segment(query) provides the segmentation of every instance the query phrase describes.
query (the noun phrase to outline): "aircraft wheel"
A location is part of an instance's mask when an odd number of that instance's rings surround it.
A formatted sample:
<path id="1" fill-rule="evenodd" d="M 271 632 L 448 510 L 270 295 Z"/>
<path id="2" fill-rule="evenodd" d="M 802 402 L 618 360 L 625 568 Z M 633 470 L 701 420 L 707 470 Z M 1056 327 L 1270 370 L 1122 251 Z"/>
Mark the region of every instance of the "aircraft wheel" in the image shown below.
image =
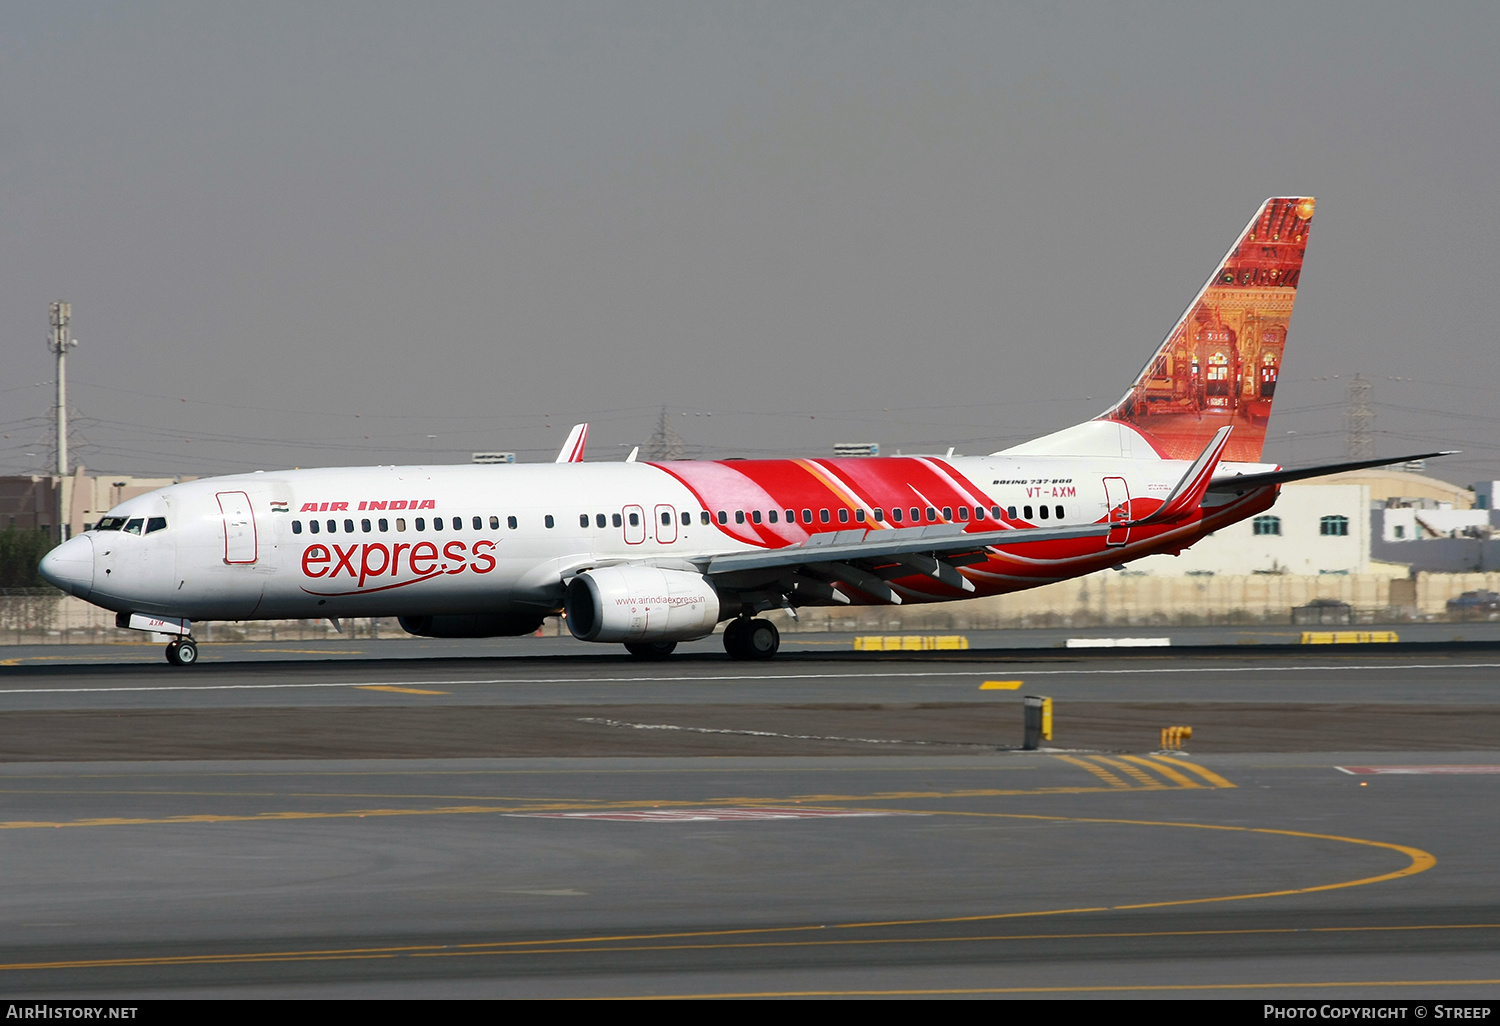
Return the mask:
<path id="1" fill-rule="evenodd" d="M 726 651 L 733 659 L 746 659 L 751 658 L 748 645 L 748 634 L 750 621 L 738 617 L 728 623 L 723 634 L 723 643 Z"/>
<path id="2" fill-rule="evenodd" d="M 748 628 L 745 634 L 745 644 L 746 658 L 761 660 L 768 660 L 774 657 L 779 649 L 779 632 L 773 623 L 764 619 L 757 619 L 749 622 Z"/>
<path id="3" fill-rule="evenodd" d="M 673 641 L 652 642 L 625 643 L 625 647 L 632 657 L 647 660 L 656 660 L 668 658 L 676 648 L 677 643 Z"/>
<path id="4" fill-rule="evenodd" d="M 171 642 L 167 645 L 165 654 L 168 662 L 173 665 L 186 667 L 196 664 L 198 657 L 197 645 L 190 637 Z"/>

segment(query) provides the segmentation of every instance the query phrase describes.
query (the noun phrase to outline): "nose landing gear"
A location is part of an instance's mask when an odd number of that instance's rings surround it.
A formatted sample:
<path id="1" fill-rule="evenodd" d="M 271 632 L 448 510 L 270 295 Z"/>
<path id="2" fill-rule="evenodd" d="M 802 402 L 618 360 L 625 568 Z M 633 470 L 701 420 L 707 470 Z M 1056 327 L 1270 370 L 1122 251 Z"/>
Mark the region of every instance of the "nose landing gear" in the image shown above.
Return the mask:
<path id="1" fill-rule="evenodd" d="M 188 635 L 174 640 L 166 646 L 165 657 L 170 665 L 185 667 L 195 665 L 198 659 L 198 650 L 195 640 Z"/>
<path id="2" fill-rule="evenodd" d="M 725 650 L 733 658 L 739 660 L 768 660 L 774 657 L 779 649 L 779 632 L 773 623 L 768 620 L 739 618 L 732 621 L 727 625 L 723 635 Z"/>

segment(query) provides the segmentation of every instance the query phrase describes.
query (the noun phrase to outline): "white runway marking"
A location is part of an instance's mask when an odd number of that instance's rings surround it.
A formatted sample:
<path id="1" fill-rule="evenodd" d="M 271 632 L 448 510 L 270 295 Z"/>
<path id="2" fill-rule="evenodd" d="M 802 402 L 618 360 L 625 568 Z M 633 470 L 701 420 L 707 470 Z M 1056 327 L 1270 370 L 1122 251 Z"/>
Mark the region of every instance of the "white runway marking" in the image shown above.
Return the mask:
<path id="1" fill-rule="evenodd" d="M 394 680 L 250 684 L 154 685 L 107 687 L 16 688 L 0 689 L 0 695 L 86 693 L 105 693 L 354 688 L 377 686 L 425 687 L 438 686 L 525 684 L 677 683 L 762 682 L 813 680 L 853 680 L 887 678 L 940 678 L 959 677 L 981 679 L 995 675 L 999 671 L 992 668 L 957 671 L 889 671 L 838 673 L 750 674 L 710 676 L 658 676 L 509 678 L 454 680 Z M 1500 669 L 1500 663 L 1444 663 L 1428 664 L 1246 666 L 1071 669 L 1018 669 L 1016 664 L 1006 664 L 1005 673 L 1034 677 L 1053 676 L 1137 675 L 1253 673 L 1264 674 L 1302 672 L 1380 672 L 1440 669 Z"/>

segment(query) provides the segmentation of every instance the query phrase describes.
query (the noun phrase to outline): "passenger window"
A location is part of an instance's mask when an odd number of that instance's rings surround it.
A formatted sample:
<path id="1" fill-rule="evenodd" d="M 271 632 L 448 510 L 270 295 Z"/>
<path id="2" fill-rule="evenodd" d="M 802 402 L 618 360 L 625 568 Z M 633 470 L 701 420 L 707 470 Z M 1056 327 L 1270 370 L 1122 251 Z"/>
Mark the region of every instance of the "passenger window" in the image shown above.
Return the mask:
<path id="1" fill-rule="evenodd" d="M 904 514 L 902 509 L 898 507 L 892 507 L 890 515 L 892 521 L 898 523 L 903 522 Z"/>
<path id="2" fill-rule="evenodd" d="M 405 518 L 397 518 L 395 522 L 397 532 L 405 532 L 407 528 L 407 523 Z"/>
<path id="3" fill-rule="evenodd" d="M 742 509 L 735 511 L 735 522 L 738 524 L 745 524 L 745 513 Z"/>
<path id="4" fill-rule="evenodd" d="M 585 529 L 589 527 L 590 519 L 588 514 L 584 513 L 585 514 L 580 514 L 579 519 L 580 527 Z"/>
<path id="5" fill-rule="evenodd" d="M 721 510 L 717 512 L 717 520 L 720 525 L 727 525 L 728 519 L 726 511 Z"/>
<path id="6" fill-rule="evenodd" d="M 553 529 L 555 526 L 555 520 L 553 515 L 548 514 L 544 516 L 544 526 L 548 529 Z M 634 515 L 632 515 L 632 519 L 634 519 Z"/>
<path id="7" fill-rule="evenodd" d="M 909 511 L 910 515 L 910 519 L 914 522 L 920 522 L 921 518 L 920 513 L 920 509 L 916 507 L 912 507 Z"/>
<path id="8" fill-rule="evenodd" d="M 302 524 L 300 520 L 294 520 L 291 525 L 293 534 L 298 535 L 302 534 L 303 528 Z"/>
<path id="9" fill-rule="evenodd" d="M 702 525 L 709 525 L 711 522 L 711 518 L 709 512 L 705 510 L 700 512 L 700 521 Z"/>
<path id="10" fill-rule="evenodd" d="M 762 523 L 763 519 L 762 511 L 758 510 L 753 510 L 751 517 L 753 523 L 758 525 Z"/>
<path id="11" fill-rule="evenodd" d="M 415 518 L 414 524 L 416 532 L 421 532 L 425 531 L 425 518 Z"/>
<path id="12" fill-rule="evenodd" d="M 148 520 L 145 533 L 149 534 L 166 528 L 167 522 L 164 517 L 153 517 Z"/>
<path id="13" fill-rule="evenodd" d="M 1064 519 L 1064 508 L 1061 504 L 1055 507 L 1055 517 L 1058 519 Z"/>
<path id="14" fill-rule="evenodd" d="M 452 518 L 451 525 L 453 530 L 462 530 L 463 522 L 461 517 L 456 516 Z"/>
<path id="15" fill-rule="evenodd" d="M 672 517 L 670 512 L 664 511 L 661 515 L 661 522 L 663 526 L 670 526 L 672 522 Z"/>
<path id="16" fill-rule="evenodd" d="M 439 517 L 434 517 L 432 521 L 433 530 L 439 532 L 443 530 L 444 526 L 443 518 Z"/>
<path id="17" fill-rule="evenodd" d="M 779 521 L 779 512 L 774 509 L 768 512 L 768 521 L 772 524 L 777 524 Z"/>
<path id="18" fill-rule="evenodd" d="M 846 507 L 838 509 L 838 516 L 839 522 L 844 523 L 849 522 L 849 512 Z"/>
<path id="19" fill-rule="evenodd" d="M 883 509 L 878 507 L 873 509 L 873 517 L 875 522 L 879 523 L 884 522 L 884 514 Z"/>
<path id="20" fill-rule="evenodd" d="M 983 521 L 985 518 L 985 512 L 983 507 L 976 506 L 974 509 L 974 519 L 977 521 Z M 960 517 L 963 518 L 963 512 L 961 511 Z"/>
<path id="21" fill-rule="evenodd" d="M 498 530 L 500 525 L 498 516 L 492 516 L 489 517 L 489 526 L 491 530 Z M 382 526 L 382 530 L 384 530 L 384 526 Z M 382 525 L 385 523 L 382 520 Z"/>
<path id="22" fill-rule="evenodd" d="M 482 530 L 483 522 L 481 516 L 474 516 L 471 521 L 473 530 L 476 531 Z"/>
<path id="23" fill-rule="evenodd" d="M 327 532 L 331 534 L 337 533 L 337 521 L 331 519 L 326 522 Z"/>
<path id="24" fill-rule="evenodd" d="M 942 511 L 944 521 L 953 521 L 953 510 L 949 507 L 944 507 Z"/>
<path id="25" fill-rule="evenodd" d="M 682 526 L 690 526 L 692 521 L 691 514 L 685 511 L 681 513 L 681 522 Z"/>
<path id="26" fill-rule="evenodd" d="M 630 526 L 634 527 L 636 526 L 640 526 L 640 517 L 638 513 L 632 512 L 628 517 Z"/>
<path id="27" fill-rule="evenodd" d="M 368 519 L 362 519 L 361 526 L 363 533 L 370 533 L 372 529 L 372 522 Z"/>
<path id="28" fill-rule="evenodd" d="M 354 533 L 354 523 L 352 519 L 346 519 L 344 522 L 344 533 Z"/>
<path id="29" fill-rule="evenodd" d="M 864 509 L 860 508 L 855 511 L 855 520 L 859 523 L 864 523 L 866 519 L 866 513 Z"/>
<path id="30" fill-rule="evenodd" d="M 1029 520 L 1033 519 L 1033 507 L 1027 504 L 1023 509 L 1024 519 Z"/>
<path id="31" fill-rule="evenodd" d="M 608 524 L 605 514 L 600 513 L 595 516 L 596 527 L 600 529 L 606 528 Z"/>
<path id="32" fill-rule="evenodd" d="M 507 516 L 507 524 L 508 528 L 513 530 L 518 528 L 518 522 L 516 516 Z"/>
<path id="33" fill-rule="evenodd" d="M 1006 512 L 1009 519 L 1014 520 L 1017 518 L 1017 510 L 1015 506 L 1008 506 Z M 999 519 L 999 515 L 998 506 L 993 509 L 996 519 Z"/>
<path id="34" fill-rule="evenodd" d="M 959 507 L 957 511 L 958 513 L 958 520 L 961 522 L 966 522 L 969 518 L 969 511 L 967 507 Z"/>
<path id="35" fill-rule="evenodd" d="M 1039 506 L 1039 519 L 1045 520 L 1049 518 L 1049 509 L 1046 505 Z"/>
<path id="36" fill-rule="evenodd" d="M 389 521 L 385 518 L 378 519 L 378 528 L 380 532 L 384 533 L 389 531 Z"/>
<path id="37" fill-rule="evenodd" d="M 309 529 L 312 534 L 319 534 L 321 529 L 320 522 L 315 520 L 311 520 L 309 523 Z"/>
<path id="38" fill-rule="evenodd" d="M 612 525 L 617 528 L 622 527 L 623 523 L 622 515 L 618 513 L 612 514 Z"/>
<path id="39" fill-rule="evenodd" d="M 926 519 L 929 521 L 933 521 L 937 519 L 936 510 L 932 507 L 926 507 Z M 913 519 L 916 519 L 915 515 Z"/>
<path id="40" fill-rule="evenodd" d="M 794 524 L 796 521 L 796 516 L 794 510 L 788 509 L 785 512 L 785 522 L 789 524 Z"/>
<path id="41" fill-rule="evenodd" d="M 809 509 L 802 509 L 802 522 L 805 524 L 812 524 L 812 511 Z"/>

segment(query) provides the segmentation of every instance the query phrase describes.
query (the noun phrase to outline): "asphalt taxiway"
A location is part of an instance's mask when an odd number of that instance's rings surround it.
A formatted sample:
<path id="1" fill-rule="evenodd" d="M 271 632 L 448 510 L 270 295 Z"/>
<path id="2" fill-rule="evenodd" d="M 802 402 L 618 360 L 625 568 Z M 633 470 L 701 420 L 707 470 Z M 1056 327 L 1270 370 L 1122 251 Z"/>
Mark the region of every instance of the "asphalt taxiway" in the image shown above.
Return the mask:
<path id="1" fill-rule="evenodd" d="M 1123 657 L 1066 655 L 849 658 L 795 651 L 771 664 L 738 664 L 708 653 L 651 664 L 593 655 L 349 662 L 308 656 L 261 663 L 228 660 L 187 670 L 96 661 L 22 663 L 0 670 L 0 857 L 11 885 L 0 891 L 0 992 L 37 995 L 667 996 L 721 994 L 926 994 L 1492 997 L 1500 988 L 1500 882 L 1495 873 L 1500 653 L 1362 651 Z M 1019 752 L 1021 695 L 1053 696 L 1058 729 L 1043 752 Z M 1195 726 L 1185 755 L 1155 751 L 1169 721 Z"/>

